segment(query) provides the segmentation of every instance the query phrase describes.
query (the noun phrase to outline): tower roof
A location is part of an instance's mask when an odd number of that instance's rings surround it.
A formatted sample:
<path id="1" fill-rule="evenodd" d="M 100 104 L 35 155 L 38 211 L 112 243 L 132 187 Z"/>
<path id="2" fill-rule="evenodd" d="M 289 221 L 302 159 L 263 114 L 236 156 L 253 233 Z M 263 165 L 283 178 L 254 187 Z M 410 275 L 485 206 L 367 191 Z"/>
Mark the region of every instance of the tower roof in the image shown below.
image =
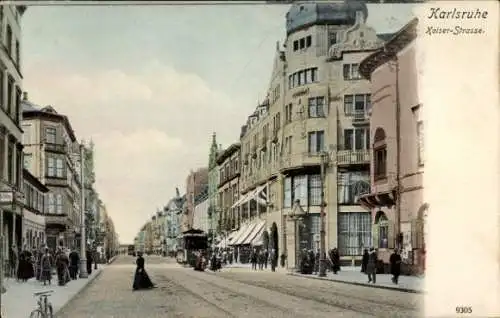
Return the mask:
<path id="1" fill-rule="evenodd" d="M 350 25 L 356 23 L 356 11 L 362 11 L 364 16 L 365 22 L 368 16 L 368 10 L 364 1 L 346 0 L 342 3 L 301 3 L 292 5 L 286 15 L 286 27 L 287 35 L 306 27 L 317 24 L 342 25 Z"/>

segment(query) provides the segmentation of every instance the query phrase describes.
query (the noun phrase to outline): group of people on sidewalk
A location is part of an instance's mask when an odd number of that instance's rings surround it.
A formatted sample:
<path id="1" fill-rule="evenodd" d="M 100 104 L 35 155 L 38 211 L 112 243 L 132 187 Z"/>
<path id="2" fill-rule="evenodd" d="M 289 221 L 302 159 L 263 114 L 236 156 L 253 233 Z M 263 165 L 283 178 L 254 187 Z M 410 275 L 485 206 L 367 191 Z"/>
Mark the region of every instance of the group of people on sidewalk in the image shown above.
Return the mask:
<path id="1" fill-rule="evenodd" d="M 303 274 L 314 274 L 319 272 L 320 256 L 320 252 L 318 249 L 315 253 L 311 250 L 304 249 L 300 257 L 300 272 Z M 325 252 L 324 257 L 327 263 L 326 266 L 330 270 L 336 275 L 340 270 L 340 256 L 337 248 L 332 248 L 328 253 L 328 258 Z"/>
<path id="2" fill-rule="evenodd" d="M 45 285 L 52 285 L 52 277 L 54 269 L 57 275 L 58 285 L 62 286 L 66 285 L 69 281 L 77 279 L 80 265 L 80 256 L 78 251 L 69 249 L 61 245 L 54 251 L 46 247 L 33 248 L 30 252 L 26 245 L 19 253 L 15 246 L 12 246 L 9 252 L 9 257 L 11 276 L 16 278 L 19 282 L 25 282 L 32 278 L 35 278 Z M 93 261 L 92 252 L 88 249 L 86 253 L 87 265 L 87 273 L 91 275 Z"/>
<path id="3" fill-rule="evenodd" d="M 367 274 L 368 278 L 368 283 L 376 284 L 376 277 L 378 269 L 378 257 L 376 248 L 371 247 L 369 250 L 365 249 L 363 254 L 361 268 L 361 272 Z M 398 249 L 395 249 L 391 255 L 389 260 L 390 268 L 390 272 L 392 276 L 391 280 L 394 284 L 398 284 L 400 273 L 401 275 L 401 265 L 402 259 Z"/>
<path id="4" fill-rule="evenodd" d="M 257 270 L 257 264 L 259 270 L 267 269 L 268 265 L 269 264 L 273 273 L 276 269 L 278 260 L 274 249 L 269 250 L 265 249 L 258 250 L 254 248 L 250 255 L 250 259 L 252 266 L 252 270 Z"/>

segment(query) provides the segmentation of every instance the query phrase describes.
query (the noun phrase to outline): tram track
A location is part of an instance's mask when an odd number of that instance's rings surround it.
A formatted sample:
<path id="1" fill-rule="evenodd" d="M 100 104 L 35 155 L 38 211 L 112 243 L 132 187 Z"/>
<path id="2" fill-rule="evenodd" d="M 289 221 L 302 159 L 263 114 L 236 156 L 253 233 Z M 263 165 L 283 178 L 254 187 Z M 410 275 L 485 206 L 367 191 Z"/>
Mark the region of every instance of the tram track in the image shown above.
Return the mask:
<path id="1" fill-rule="evenodd" d="M 418 316 L 418 308 L 411 306 L 404 306 L 393 302 L 389 302 L 381 300 L 375 300 L 368 298 L 339 292 L 335 289 L 329 288 L 316 287 L 312 288 L 301 286 L 297 284 L 290 286 L 279 286 L 275 283 L 258 281 L 250 279 L 237 278 L 233 275 L 228 275 L 223 273 L 220 277 L 233 281 L 278 292 L 287 295 L 308 300 L 327 305 L 361 313 L 372 316 L 379 316 L 382 314 L 387 315 L 388 312 L 392 312 L 391 317 L 411 317 Z M 208 273 L 206 274 L 217 276 L 217 273 Z M 335 296 L 337 297 L 326 297 L 323 295 Z M 376 313 L 381 313 L 380 315 Z"/>

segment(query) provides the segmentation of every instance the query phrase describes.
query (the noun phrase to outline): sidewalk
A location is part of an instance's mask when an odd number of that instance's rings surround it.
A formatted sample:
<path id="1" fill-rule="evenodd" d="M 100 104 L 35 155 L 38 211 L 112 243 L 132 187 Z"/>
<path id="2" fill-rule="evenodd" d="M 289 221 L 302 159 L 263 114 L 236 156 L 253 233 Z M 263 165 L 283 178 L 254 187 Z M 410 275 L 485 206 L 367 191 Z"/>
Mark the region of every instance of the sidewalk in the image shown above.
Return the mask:
<path id="1" fill-rule="evenodd" d="M 14 279 L 9 279 L 5 281 L 7 292 L 2 295 L 2 306 L 7 318 L 24 318 L 29 317 L 32 310 L 36 308 L 37 298 L 33 297 L 33 293 L 41 291 L 50 290 L 54 291 L 49 298 L 54 310 L 54 315 L 60 310 L 89 284 L 100 275 L 103 269 L 101 264 L 97 270 L 93 270 L 87 279 L 79 279 L 71 281 L 65 286 L 57 286 L 57 277 L 53 276 L 52 285 L 45 286 L 34 278 L 24 283 L 18 282 Z"/>
<path id="2" fill-rule="evenodd" d="M 289 273 L 289 275 L 307 278 L 333 281 L 343 283 L 364 286 L 376 288 L 396 290 L 404 292 L 417 293 L 424 293 L 424 278 L 413 276 L 400 276 L 398 285 L 393 284 L 391 280 L 392 275 L 386 274 L 376 274 L 377 284 L 368 283 L 368 278 L 366 274 L 360 272 L 360 267 L 342 267 L 340 272 L 336 275 L 331 272 L 327 272 L 327 277 L 318 277 L 317 274 L 308 275 L 297 273 Z"/>

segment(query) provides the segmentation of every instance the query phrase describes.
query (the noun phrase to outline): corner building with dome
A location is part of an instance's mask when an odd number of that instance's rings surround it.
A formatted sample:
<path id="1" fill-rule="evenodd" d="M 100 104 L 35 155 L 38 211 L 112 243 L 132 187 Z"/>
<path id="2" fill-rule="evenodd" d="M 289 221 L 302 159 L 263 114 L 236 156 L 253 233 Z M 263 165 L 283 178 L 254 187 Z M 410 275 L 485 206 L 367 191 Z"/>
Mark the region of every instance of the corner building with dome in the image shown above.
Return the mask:
<path id="1" fill-rule="evenodd" d="M 292 5 L 286 16 L 286 38 L 281 46 L 278 42 L 266 99 L 258 105 L 242 127 L 240 136 L 241 156 L 239 164 L 229 168 L 239 171 L 239 194 L 228 194 L 232 199 L 218 198 L 222 218 L 229 219 L 234 226 L 226 235 L 226 242 L 236 248 L 241 259 L 253 248 L 258 246 L 276 251 L 276 256 L 286 255 L 286 267 L 295 268 L 300 250 L 309 249 L 316 251 L 320 249 L 321 167 L 324 161 L 324 186 L 326 250 L 338 247 L 343 265 L 359 265 L 364 248 L 372 246 L 372 214 L 357 203 L 358 196 L 370 192 L 370 142 L 369 137 L 370 83 L 358 73 L 359 62 L 381 47 L 390 34 L 380 34 L 365 24 L 368 14 L 366 3 L 359 1 L 348 1 L 344 3 L 310 3 Z M 220 171 L 228 171 L 221 166 Z"/>

